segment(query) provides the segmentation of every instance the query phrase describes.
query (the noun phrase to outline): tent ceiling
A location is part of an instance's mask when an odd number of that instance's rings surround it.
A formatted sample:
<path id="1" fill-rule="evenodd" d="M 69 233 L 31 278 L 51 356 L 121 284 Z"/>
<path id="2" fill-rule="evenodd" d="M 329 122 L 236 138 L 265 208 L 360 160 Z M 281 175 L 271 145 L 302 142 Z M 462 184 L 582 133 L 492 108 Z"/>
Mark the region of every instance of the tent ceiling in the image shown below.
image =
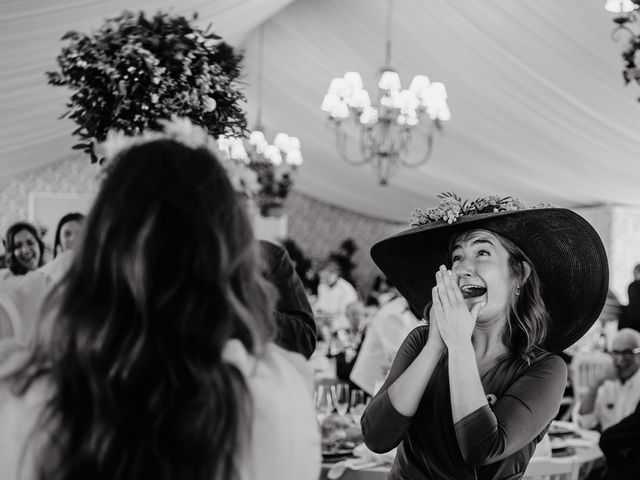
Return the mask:
<path id="1" fill-rule="evenodd" d="M 135 7 L 151 12 L 174 3 L 179 14 L 198 10 L 204 26 L 209 23 L 232 44 L 244 47 L 250 125 L 255 111 L 256 26 L 266 20 L 265 40 L 263 122 L 270 136 L 281 130 L 301 138 L 305 160 L 295 188 L 300 192 L 361 213 L 404 222 L 413 206 L 434 204 L 437 192 L 454 190 L 466 198 L 490 194 L 511 194 L 533 202 L 544 200 L 563 206 L 616 203 L 640 205 L 640 169 L 636 157 L 640 108 L 635 98 L 640 90 L 624 87 L 621 78 L 621 44 L 611 41 L 612 22 L 601 0 L 516 2 L 505 0 L 433 1 L 406 0 L 395 2 L 392 63 L 406 85 L 414 74 L 423 73 L 446 84 L 452 117 L 436 140 L 432 160 L 418 169 L 401 171 L 387 187 L 378 187 L 368 167 L 350 167 L 337 158 L 333 136 L 319 106 L 331 78 L 357 69 L 371 92 L 383 61 L 386 0 L 208 1 L 183 0 L 179 2 L 142 0 Z M 0 74 L 0 180 L 66 156 L 72 142 L 67 135 L 73 129 L 67 121 L 57 120 L 68 92 L 48 86 L 42 72 L 51 68 L 62 44 L 57 39 L 69 29 L 92 30 L 104 18 L 131 6 L 125 1 L 98 2 L 63 0 L 53 3 L 42 0 L 7 0 L 0 8 L 0 44 L 3 68 Z"/>

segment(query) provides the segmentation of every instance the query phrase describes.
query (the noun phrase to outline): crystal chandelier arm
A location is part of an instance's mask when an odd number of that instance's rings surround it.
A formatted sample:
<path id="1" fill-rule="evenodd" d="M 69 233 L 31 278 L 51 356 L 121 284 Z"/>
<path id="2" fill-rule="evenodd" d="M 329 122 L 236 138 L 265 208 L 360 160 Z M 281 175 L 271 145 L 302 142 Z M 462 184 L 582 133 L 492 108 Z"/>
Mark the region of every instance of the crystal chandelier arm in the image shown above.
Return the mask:
<path id="1" fill-rule="evenodd" d="M 434 128 L 432 127 L 427 131 L 426 136 L 426 149 L 425 154 L 421 156 L 414 160 L 410 159 L 408 155 L 408 142 L 411 134 L 409 133 L 406 139 L 406 144 L 403 140 L 403 147 L 405 152 L 407 152 L 407 155 L 399 155 L 399 163 L 404 166 L 408 167 L 413 168 L 420 166 L 428 161 L 433 151 L 433 136 Z"/>
<path id="2" fill-rule="evenodd" d="M 346 152 L 347 140 L 347 136 L 342 127 L 340 122 L 335 122 L 334 129 L 337 150 L 339 155 L 341 159 L 347 163 L 355 165 L 362 165 L 369 162 L 370 158 L 366 157 L 362 154 L 362 159 L 358 160 L 353 160 L 349 158 Z"/>

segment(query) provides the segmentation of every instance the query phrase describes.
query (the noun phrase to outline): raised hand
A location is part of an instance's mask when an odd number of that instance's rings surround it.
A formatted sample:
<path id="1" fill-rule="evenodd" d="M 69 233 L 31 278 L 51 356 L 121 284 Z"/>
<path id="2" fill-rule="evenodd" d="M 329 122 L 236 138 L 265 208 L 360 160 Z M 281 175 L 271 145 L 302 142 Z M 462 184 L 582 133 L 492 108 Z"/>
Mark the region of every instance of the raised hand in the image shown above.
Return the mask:
<path id="1" fill-rule="evenodd" d="M 460 288 L 452 271 L 448 270 L 442 265 L 436 275 L 437 284 L 433 291 L 433 304 L 431 317 L 436 323 L 442 339 L 449 349 L 457 345 L 468 343 L 471 338 L 479 312 L 484 307 L 485 303 L 475 303 L 469 311 Z"/>

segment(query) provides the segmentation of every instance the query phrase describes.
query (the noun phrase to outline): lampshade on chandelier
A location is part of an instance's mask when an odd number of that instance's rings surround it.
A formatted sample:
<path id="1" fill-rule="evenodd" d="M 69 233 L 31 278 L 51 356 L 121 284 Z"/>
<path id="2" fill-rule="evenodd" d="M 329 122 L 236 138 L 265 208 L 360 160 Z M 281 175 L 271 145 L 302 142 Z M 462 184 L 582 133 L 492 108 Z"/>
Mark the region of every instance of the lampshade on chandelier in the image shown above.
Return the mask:
<path id="1" fill-rule="evenodd" d="M 451 118 L 447 102 L 447 92 L 443 83 L 430 81 L 426 75 L 415 75 L 407 90 L 402 88 L 399 74 L 391 66 L 391 41 L 390 37 L 392 4 L 389 0 L 386 31 L 385 67 L 381 68 L 377 84 L 378 89 L 374 102 L 363 84 L 361 75 L 354 71 L 346 72 L 343 78 L 333 78 L 321 105 L 321 110 L 325 112 L 334 129 L 338 153 L 344 161 L 356 165 L 371 164 L 380 185 L 386 185 L 399 166 L 416 167 L 425 163 L 432 153 L 434 131 L 441 129 L 441 122 Z M 359 129 L 360 159 L 352 159 L 347 154 L 347 124 L 354 123 Z M 414 134 L 422 136 L 425 143 L 423 154 L 414 159 L 409 158 L 411 141 Z"/>
<path id="2" fill-rule="evenodd" d="M 232 137 L 220 136 L 217 141 L 218 148 L 230 159 L 243 164 L 257 173 L 257 177 L 260 188 L 256 201 L 262 215 L 268 216 L 271 209 L 281 207 L 293 184 L 295 171 L 303 162 L 301 151 L 301 145 L 299 139 L 282 132 L 275 135 L 273 143 L 269 143 L 265 136 L 261 120 L 262 112 L 262 84 L 264 45 L 264 24 L 259 27 L 259 43 L 257 69 L 257 110 L 255 126 L 249 134 L 248 139 Z"/>

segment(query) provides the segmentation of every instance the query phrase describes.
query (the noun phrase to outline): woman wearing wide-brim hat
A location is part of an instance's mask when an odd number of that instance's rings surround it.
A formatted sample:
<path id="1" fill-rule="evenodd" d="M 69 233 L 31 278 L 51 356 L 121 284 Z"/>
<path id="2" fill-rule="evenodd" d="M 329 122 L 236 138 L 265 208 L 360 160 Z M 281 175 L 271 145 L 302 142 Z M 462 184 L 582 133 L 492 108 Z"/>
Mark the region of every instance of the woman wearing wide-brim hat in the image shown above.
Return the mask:
<path id="1" fill-rule="evenodd" d="M 559 408 L 567 378 L 566 364 L 557 354 L 581 337 L 595 321 L 604 304 L 608 287 L 608 266 L 603 244 L 594 229 L 581 217 L 570 210 L 544 207 L 526 208 L 520 201 L 509 198 L 487 197 L 468 204 L 452 194 L 444 194 L 438 208 L 414 212 L 412 228 L 377 243 L 371 250 L 372 258 L 417 312 L 423 312 L 430 324 L 413 330 L 400 348 L 385 382 L 361 418 L 365 443 L 377 453 L 399 446 L 390 479 L 516 479 L 522 476 L 536 447 Z"/>

